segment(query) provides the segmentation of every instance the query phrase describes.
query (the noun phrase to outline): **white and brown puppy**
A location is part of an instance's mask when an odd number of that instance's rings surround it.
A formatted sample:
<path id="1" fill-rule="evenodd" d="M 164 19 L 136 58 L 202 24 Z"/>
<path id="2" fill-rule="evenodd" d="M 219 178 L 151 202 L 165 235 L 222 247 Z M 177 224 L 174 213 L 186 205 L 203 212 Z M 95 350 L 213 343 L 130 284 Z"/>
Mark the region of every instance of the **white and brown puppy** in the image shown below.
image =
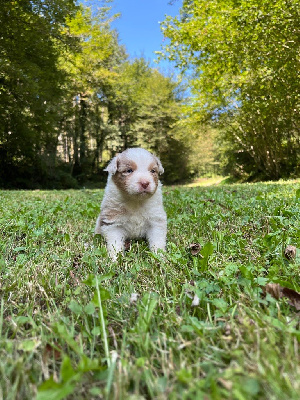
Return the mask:
<path id="1" fill-rule="evenodd" d="M 108 179 L 101 207 L 101 211 L 96 223 L 95 233 L 100 234 L 105 238 L 109 254 L 113 260 L 116 260 L 118 252 L 123 252 L 125 245 L 125 239 L 140 238 L 142 237 L 147 239 L 151 250 L 155 252 L 159 249 L 165 250 L 166 243 L 167 223 L 167 218 L 163 206 L 161 186 L 158 176 L 164 172 L 162 165 L 159 159 L 145 149 L 139 148 L 130 148 L 112 158 L 105 171 L 109 172 Z"/>

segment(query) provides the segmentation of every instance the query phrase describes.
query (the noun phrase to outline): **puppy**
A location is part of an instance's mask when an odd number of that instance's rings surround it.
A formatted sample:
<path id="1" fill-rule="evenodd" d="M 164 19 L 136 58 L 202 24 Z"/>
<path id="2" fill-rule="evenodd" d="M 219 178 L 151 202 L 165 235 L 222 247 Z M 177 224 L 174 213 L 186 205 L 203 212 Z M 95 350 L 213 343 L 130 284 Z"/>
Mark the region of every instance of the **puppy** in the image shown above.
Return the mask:
<path id="1" fill-rule="evenodd" d="M 148 241 L 151 251 L 155 252 L 159 249 L 165 250 L 166 245 L 167 219 L 163 206 L 161 186 L 159 179 L 159 174 L 163 174 L 164 170 L 159 159 L 145 149 L 139 148 L 129 148 L 112 159 L 105 170 L 109 173 L 101 208 L 100 214 L 96 222 L 95 233 L 100 234 L 105 238 L 107 245 L 109 255 L 115 261 L 119 253 L 124 251 L 126 239 L 145 237 Z"/>

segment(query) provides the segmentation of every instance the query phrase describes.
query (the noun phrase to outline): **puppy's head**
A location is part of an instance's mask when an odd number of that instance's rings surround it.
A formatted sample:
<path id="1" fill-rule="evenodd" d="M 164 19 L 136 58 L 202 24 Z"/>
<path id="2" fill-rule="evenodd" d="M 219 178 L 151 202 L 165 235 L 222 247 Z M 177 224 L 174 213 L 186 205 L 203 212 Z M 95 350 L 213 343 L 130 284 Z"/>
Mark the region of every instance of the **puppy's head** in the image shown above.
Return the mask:
<path id="1" fill-rule="evenodd" d="M 154 194 L 157 188 L 159 180 L 158 176 L 164 172 L 162 165 L 159 159 L 145 149 L 139 148 L 130 148 L 121 153 L 116 155 L 110 162 L 105 171 L 108 171 L 117 187 L 124 193 L 131 196 L 148 197 Z"/>

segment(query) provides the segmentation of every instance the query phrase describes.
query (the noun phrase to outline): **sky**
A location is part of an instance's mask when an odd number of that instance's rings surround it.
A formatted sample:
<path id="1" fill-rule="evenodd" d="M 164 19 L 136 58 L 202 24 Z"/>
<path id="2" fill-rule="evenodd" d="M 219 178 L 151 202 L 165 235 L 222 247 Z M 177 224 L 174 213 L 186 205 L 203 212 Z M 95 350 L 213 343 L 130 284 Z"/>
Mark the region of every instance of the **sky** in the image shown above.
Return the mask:
<path id="1" fill-rule="evenodd" d="M 121 17 L 114 22 L 113 27 L 117 29 L 119 33 L 121 43 L 124 44 L 128 52 L 131 57 L 138 57 L 142 55 L 148 60 L 153 60 L 157 58 L 153 51 L 160 51 L 164 39 L 160 29 L 160 24 L 165 18 L 165 14 L 174 16 L 178 14 L 181 3 L 181 0 L 173 1 L 171 6 L 170 0 L 114 0 L 112 12 L 121 12 Z"/>
<path id="2" fill-rule="evenodd" d="M 165 15 L 169 15 L 173 16 L 178 15 L 182 0 L 115 0 L 110 4 L 112 7 L 112 14 L 121 13 L 120 18 L 113 22 L 112 27 L 116 29 L 119 33 L 119 39 L 121 44 L 125 46 L 128 54 L 130 58 L 143 56 L 149 62 L 151 66 L 155 67 L 154 60 L 158 57 L 153 53 L 160 50 L 163 43 L 163 35 L 161 32 L 159 23 L 165 19 Z M 168 73 L 174 68 L 170 62 L 166 61 L 161 61 L 159 66 L 162 71 Z M 93 6 L 97 4 L 97 0 L 93 0 Z"/>

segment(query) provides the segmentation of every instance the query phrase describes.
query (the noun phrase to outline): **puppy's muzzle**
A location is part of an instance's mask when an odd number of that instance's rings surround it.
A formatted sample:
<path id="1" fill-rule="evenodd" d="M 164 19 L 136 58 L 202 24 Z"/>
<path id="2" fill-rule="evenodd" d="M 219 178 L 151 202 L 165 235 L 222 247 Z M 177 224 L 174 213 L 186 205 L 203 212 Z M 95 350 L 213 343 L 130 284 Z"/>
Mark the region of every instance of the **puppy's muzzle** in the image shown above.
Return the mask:
<path id="1" fill-rule="evenodd" d="M 150 182 L 145 180 L 141 181 L 139 183 L 143 189 L 147 189 L 150 184 Z"/>

